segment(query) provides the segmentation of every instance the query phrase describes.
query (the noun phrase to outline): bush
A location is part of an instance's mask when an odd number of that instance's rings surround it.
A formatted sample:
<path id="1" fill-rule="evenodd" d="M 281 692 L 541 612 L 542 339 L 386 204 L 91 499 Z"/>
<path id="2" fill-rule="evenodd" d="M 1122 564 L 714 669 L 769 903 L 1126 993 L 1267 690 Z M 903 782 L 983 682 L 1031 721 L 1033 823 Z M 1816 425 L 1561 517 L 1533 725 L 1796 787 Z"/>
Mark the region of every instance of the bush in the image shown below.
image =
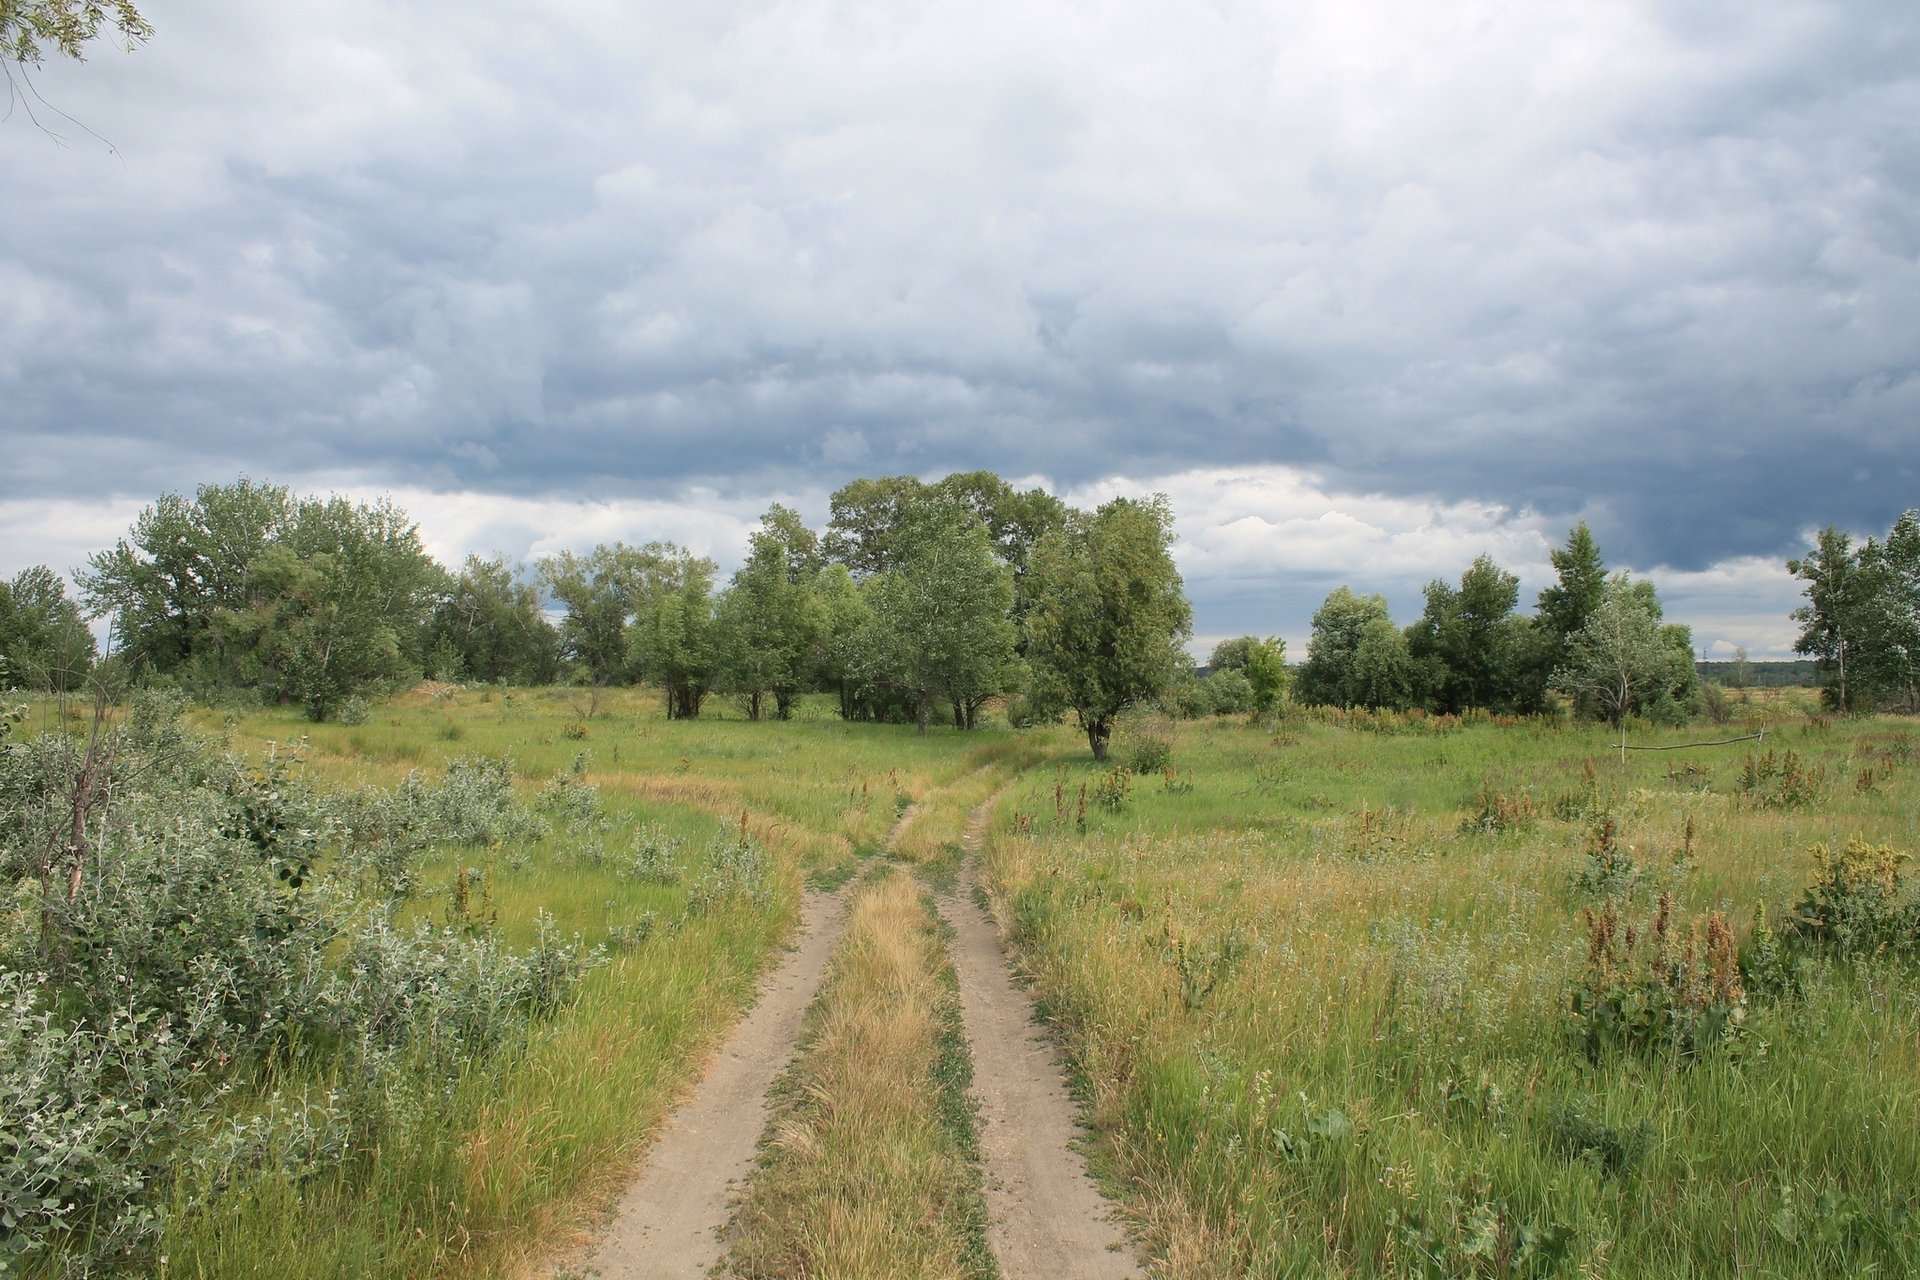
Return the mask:
<path id="1" fill-rule="evenodd" d="M 1920 948 L 1920 905 L 1909 893 L 1901 871 L 1910 854 L 1853 837 L 1837 855 L 1823 842 L 1810 847 L 1815 863 L 1815 879 L 1796 906 L 1792 931 L 1797 937 L 1842 956 L 1857 956 L 1885 949 L 1908 954 Z"/>
<path id="2" fill-rule="evenodd" d="M 1733 935 L 1720 911 L 1698 918 L 1684 935 L 1675 927 L 1673 896 L 1662 893 L 1652 922 L 1623 918 L 1615 898 L 1582 913 L 1588 929 L 1588 956 L 1570 1000 L 1572 1034 L 1588 1059 L 1596 1063 L 1620 1051 L 1646 1056 L 1670 1055 L 1684 1061 L 1731 1044 L 1744 1034 L 1747 1004 Z"/>

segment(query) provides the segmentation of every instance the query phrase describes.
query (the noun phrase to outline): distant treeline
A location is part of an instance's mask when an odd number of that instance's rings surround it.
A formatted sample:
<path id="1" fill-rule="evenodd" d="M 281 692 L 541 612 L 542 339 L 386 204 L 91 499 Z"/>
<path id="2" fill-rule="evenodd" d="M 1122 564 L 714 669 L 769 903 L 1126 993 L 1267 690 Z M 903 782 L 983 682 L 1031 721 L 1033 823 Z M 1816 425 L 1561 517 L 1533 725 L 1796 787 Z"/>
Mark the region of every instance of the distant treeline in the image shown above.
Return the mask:
<path id="1" fill-rule="evenodd" d="M 1696 661 L 1695 668 L 1701 680 L 1714 682 L 1729 688 L 1813 687 L 1820 684 L 1821 676 L 1818 662 L 1808 659 L 1752 661 L 1734 660 L 1724 661 Z"/>
<path id="2" fill-rule="evenodd" d="M 1305 662 L 1291 669 L 1279 638 L 1235 637 L 1197 670 L 1183 649 L 1192 616 L 1169 553 L 1173 517 L 1163 498 L 1115 501 L 1088 513 L 1041 489 L 1019 490 L 987 471 L 926 482 L 910 476 L 857 479 L 835 492 L 824 530 L 775 504 L 751 534 L 745 563 L 724 582 L 714 561 L 667 541 L 618 542 L 523 563 L 472 556 L 456 571 L 430 558 L 411 519 L 395 505 L 303 496 L 248 479 L 160 497 L 113 547 L 89 557 L 76 602 L 44 567 L 0 583 L 0 687 L 72 688 L 97 660 L 86 618 L 110 617 L 113 659 L 135 679 L 165 682 L 204 698 L 235 689 L 327 719 L 373 691 L 421 679 L 656 686 L 669 718 L 696 717 L 712 695 L 730 698 L 751 718 L 788 718 L 801 692 L 831 692 L 847 719 L 928 721 L 935 714 L 970 729 L 987 701 L 1006 697 L 1013 721 L 1079 711 L 1097 754 L 1117 710 L 1147 701 L 1184 716 L 1265 711 L 1286 693 L 1313 705 L 1529 715 L 1571 706 L 1582 714 L 1679 720 L 1708 709 L 1700 678 L 1727 685 L 1823 682 L 1839 708 L 1915 703 L 1920 634 L 1920 518 L 1909 512 L 1884 543 L 1825 532 L 1813 555 L 1788 566 L 1808 582 L 1800 663 L 1694 663 L 1689 628 L 1666 621 L 1652 583 L 1609 570 L 1584 523 L 1551 555 L 1556 579 L 1520 614 L 1518 578 L 1482 554 L 1455 581 L 1430 581 L 1419 619 L 1396 625 L 1382 596 L 1339 587 L 1317 609 Z"/>

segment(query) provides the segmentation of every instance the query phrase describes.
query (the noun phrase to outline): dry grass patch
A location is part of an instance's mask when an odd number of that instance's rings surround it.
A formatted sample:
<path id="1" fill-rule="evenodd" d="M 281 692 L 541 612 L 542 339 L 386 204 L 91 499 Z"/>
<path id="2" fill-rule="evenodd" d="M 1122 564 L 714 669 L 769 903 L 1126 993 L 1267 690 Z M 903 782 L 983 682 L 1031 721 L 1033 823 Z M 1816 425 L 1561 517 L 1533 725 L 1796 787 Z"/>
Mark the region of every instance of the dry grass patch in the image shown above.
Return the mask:
<path id="1" fill-rule="evenodd" d="M 943 951 L 943 935 L 921 892 L 908 877 L 895 871 L 863 888 L 854 903 L 848 933 L 809 1021 L 805 1051 L 781 1086 L 783 1104 L 759 1172 L 733 1226 L 731 1273 L 753 1280 L 795 1277 L 982 1277 L 994 1274 L 986 1250 L 973 1117 L 965 1095 L 971 1072 L 960 1032 L 957 990 Z"/>

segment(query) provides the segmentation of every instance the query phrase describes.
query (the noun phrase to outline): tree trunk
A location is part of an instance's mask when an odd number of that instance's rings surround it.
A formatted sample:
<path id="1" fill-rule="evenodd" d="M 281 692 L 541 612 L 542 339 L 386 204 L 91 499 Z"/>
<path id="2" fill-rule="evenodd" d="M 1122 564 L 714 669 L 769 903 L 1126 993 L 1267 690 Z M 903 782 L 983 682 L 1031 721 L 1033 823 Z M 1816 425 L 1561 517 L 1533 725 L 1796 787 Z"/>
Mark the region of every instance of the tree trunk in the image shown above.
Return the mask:
<path id="1" fill-rule="evenodd" d="M 757 722 L 761 719 L 762 694 L 758 691 L 753 691 L 749 697 L 748 713 L 750 721 Z"/>
<path id="2" fill-rule="evenodd" d="M 951 701 L 954 729 L 963 731 L 966 727 L 964 710 L 961 702 L 957 699 Z"/>
<path id="3" fill-rule="evenodd" d="M 916 699 L 916 720 L 918 735 L 923 737 L 927 736 L 928 728 L 928 709 L 929 699 L 923 694 Z"/>
<path id="4" fill-rule="evenodd" d="M 1108 757 L 1108 752 L 1111 726 L 1109 718 L 1103 717 L 1087 721 L 1087 731 L 1093 756 L 1096 761 L 1105 761 Z"/>
<path id="5" fill-rule="evenodd" d="M 792 719 L 794 696 L 793 690 L 775 690 L 775 714 L 777 719 L 781 721 L 788 721 Z"/>

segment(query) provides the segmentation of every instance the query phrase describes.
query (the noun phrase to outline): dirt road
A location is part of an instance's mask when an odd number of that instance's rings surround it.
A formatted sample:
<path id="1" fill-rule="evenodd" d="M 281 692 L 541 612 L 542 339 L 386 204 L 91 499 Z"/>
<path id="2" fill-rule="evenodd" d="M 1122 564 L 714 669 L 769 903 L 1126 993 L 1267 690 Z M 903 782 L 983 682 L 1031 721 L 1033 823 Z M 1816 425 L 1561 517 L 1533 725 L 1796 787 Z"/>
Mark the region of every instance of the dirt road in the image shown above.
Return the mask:
<path id="1" fill-rule="evenodd" d="M 974 1091 L 980 1104 L 990 1246 L 1004 1280 L 1120 1280 L 1141 1275 L 1107 1201 L 1093 1184 L 1073 1143 L 1078 1133 L 1076 1112 L 1058 1056 L 1034 1018 L 1033 1002 L 1011 976 L 994 921 L 973 897 L 973 877 L 988 810 L 981 807 L 966 834 L 966 863 L 955 892 L 937 901 L 954 934 L 952 960 L 958 977 L 964 1025 L 973 1056 Z"/>

